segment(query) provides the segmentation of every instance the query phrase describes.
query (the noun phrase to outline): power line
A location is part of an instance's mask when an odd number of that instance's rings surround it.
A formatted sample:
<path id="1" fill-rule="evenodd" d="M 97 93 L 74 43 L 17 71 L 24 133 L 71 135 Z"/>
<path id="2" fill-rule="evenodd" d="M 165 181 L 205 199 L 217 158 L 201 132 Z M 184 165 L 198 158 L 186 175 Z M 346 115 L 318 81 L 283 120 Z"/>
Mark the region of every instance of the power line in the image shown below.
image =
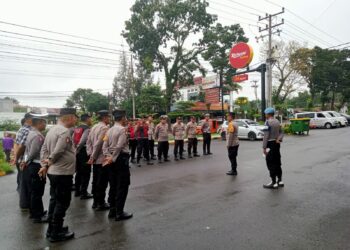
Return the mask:
<path id="1" fill-rule="evenodd" d="M 208 8 L 216 11 L 220 11 L 227 14 L 231 15 L 233 14 L 227 11 L 214 8 L 210 6 Z M 235 14 L 234 17 L 235 17 L 243 19 L 250 21 L 254 21 L 253 22 L 256 20 L 249 18 L 243 17 Z"/>
<path id="2" fill-rule="evenodd" d="M 246 10 L 234 7 L 231 6 L 226 4 L 217 2 L 212 0 L 209 0 L 209 3 L 213 3 L 224 7 L 227 8 L 229 8 L 243 12 L 254 16 L 258 16 L 260 15 Z"/>
<path id="3" fill-rule="evenodd" d="M 12 23 L 0 20 L 0 23 L 13 26 L 29 29 L 39 31 L 65 36 L 77 38 L 97 42 L 114 45 L 121 46 L 123 47 L 124 45 L 123 44 L 119 44 L 107 41 L 100 40 L 86 37 L 82 36 L 75 35 L 59 32 L 54 31 L 40 28 L 31 27 L 29 26 Z"/>
<path id="4" fill-rule="evenodd" d="M 57 75 L 50 75 L 31 73 L 11 72 L 5 72 L 0 70 L 0 74 L 2 75 L 6 75 L 23 76 L 36 77 L 53 78 L 58 78 L 75 79 L 80 79 L 97 80 L 112 80 L 113 78 L 114 77 L 109 78 L 85 77 L 75 76 Z"/>
<path id="5" fill-rule="evenodd" d="M 315 22 L 323 16 L 327 11 L 327 10 L 331 9 L 329 8 L 333 6 L 333 4 L 338 0 L 333 0 L 321 13 L 315 20 L 314 18 L 314 22 Z"/>

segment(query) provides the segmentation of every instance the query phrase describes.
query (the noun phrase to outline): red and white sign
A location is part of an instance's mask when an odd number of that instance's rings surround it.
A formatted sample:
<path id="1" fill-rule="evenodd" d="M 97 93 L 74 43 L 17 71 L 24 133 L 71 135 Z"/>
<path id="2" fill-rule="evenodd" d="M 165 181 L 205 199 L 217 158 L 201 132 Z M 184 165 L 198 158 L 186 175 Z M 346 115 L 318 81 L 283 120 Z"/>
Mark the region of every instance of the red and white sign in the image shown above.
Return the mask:
<path id="1" fill-rule="evenodd" d="M 240 74 L 242 75 L 237 75 L 233 76 L 232 81 L 236 83 L 242 82 L 248 80 L 248 74 Z"/>
<path id="2" fill-rule="evenodd" d="M 236 69 L 243 68 L 249 65 L 253 58 L 253 50 L 251 46 L 245 43 L 241 42 L 232 47 L 232 48 L 230 52 L 229 59 L 231 66 Z"/>

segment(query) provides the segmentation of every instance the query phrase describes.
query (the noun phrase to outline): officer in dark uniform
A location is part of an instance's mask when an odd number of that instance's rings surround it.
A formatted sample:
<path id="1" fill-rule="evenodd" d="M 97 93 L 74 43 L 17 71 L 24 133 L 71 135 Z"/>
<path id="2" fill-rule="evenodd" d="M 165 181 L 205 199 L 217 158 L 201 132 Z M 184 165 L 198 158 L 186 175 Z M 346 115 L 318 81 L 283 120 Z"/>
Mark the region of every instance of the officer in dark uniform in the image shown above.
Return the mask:
<path id="1" fill-rule="evenodd" d="M 89 184 L 91 173 L 91 165 L 87 164 L 89 157 L 87 153 L 86 144 L 92 123 L 91 115 L 87 113 L 81 115 L 81 125 L 74 129 L 73 139 L 76 149 L 76 164 L 75 187 L 75 197 L 79 197 L 79 195 L 82 200 L 94 198 L 87 190 Z"/>
<path id="2" fill-rule="evenodd" d="M 268 169 L 270 173 L 271 180 L 272 180 L 269 184 L 263 185 L 264 188 L 275 189 L 279 187 L 283 187 L 285 185 L 282 181 L 282 175 L 281 160 L 280 147 L 283 137 L 283 133 L 280 122 L 274 118 L 275 110 L 272 108 L 267 108 L 265 111 L 266 120 L 264 133 L 263 146 L 263 152 L 266 157 L 266 161 Z"/>
<path id="3" fill-rule="evenodd" d="M 103 146 L 103 151 L 105 158 L 103 166 L 109 165 L 110 189 L 111 189 L 110 210 L 108 217 L 113 218 L 117 221 L 126 220 L 132 218 L 133 215 L 124 211 L 125 204 L 128 193 L 130 182 L 129 157 L 129 151 L 127 133 L 127 126 L 126 112 L 123 110 L 115 110 L 113 113 L 115 124 L 107 133 Z"/>
<path id="4" fill-rule="evenodd" d="M 38 173 L 41 167 L 40 162 L 40 151 L 45 139 L 42 133 L 46 127 L 46 121 L 44 116 L 32 115 L 32 128 L 28 135 L 25 146 L 25 151 L 23 160 L 21 163 L 21 169 L 23 169 L 22 176 L 21 197 L 26 197 L 28 200 L 30 211 L 30 216 L 33 220 L 34 223 L 43 223 L 48 222 L 47 213 L 44 209 L 42 198 L 45 188 L 46 178 L 38 176 Z"/>

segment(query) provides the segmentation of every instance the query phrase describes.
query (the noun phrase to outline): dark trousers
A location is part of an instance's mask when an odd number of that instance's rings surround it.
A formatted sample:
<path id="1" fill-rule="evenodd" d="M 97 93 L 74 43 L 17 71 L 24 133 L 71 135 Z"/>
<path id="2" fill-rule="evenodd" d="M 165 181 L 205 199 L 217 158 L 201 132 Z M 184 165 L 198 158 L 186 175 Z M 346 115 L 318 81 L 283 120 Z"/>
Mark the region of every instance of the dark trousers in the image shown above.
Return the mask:
<path id="1" fill-rule="evenodd" d="M 133 160 L 135 159 L 135 155 L 137 146 L 137 140 L 135 139 L 130 139 L 129 142 L 129 147 L 131 154 L 131 159 Z"/>
<path id="2" fill-rule="evenodd" d="M 20 194 L 20 187 L 22 176 L 22 171 L 20 169 L 20 164 L 18 163 L 16 163 L 17 172 L 17 176 L 16 181 L 17 179 L 17 189 L 16 189 Z"/>
<path id="3" fill-rule="evenodd" d="M 86 163 L 89 159 L 89 158 L 86 153 L 86 150 L 83 148 L 78 154 L 76 158 L 76 169 L 75 182 L 75 186 L 76 192 L 78 192 L 82 194 L 82 195 L 86 195 L 87 193 L 87 189 L 89 184 L 91 173 L 91 166 Z"/>
<path id="4" fill-rule="evenodd" d="M 143 157 L 148 161 L 150 160 L 149 151 L 149 142 L 148 138 L 143 138 L 141 139 L 137 139 L 137 162 L 139 162 L 141 158 L 142 153 L 143 153 Z"/>
<path id="5" fill-rule="evenodd" d="M 30 208 L 30 201 L 31 193 L 30 195 L 31 189 L 31 174 L 30 170 L 27 165 L 23 170 L 19 170 L 21 173 L 20 177 L 21 177 L 20 185 L 19 187 L 20 195 L 20 200 L 19 202 L 20 208 L 26 208 L 24 209 Z"/>
<path id="6" fill-rule="evenodd" d="M 130 182 L 129 156 L 129 154 L 121 153 L 115 162 L 110 165 L 109 168 L 110 191 L 110 205 L 111 209 L 115 209 L 117 214 L 121 214 L 124 212 L 124 208 L 128 193 Z"/>
<path id="7" fill-rule="evenodd" d="M 71 188 L 73 180 L 73 175 L 55 175 L 47 174 L 50 181 L 50 201 L 49 206 L 48 217 L 50 222 L 54 227 L 61 228 L 63 224 L 67 209 L 69 208 L 71 200 Z"/>
<path id="8" fill-rule="evenodd" d="M 191 155 L 192 153 L 192 148 L 193 150 L 194 155 L 195 155 L 199 154 L 197 152 L 197 148 L 198 142 L 197 138 L 188 138 L 188 154 Z"/>
<path id="9" fill-rule="evenodd" d="M 210 151 L 211 137 L 211 133 L 203 133 L 203 152 L 204 154 L 212 152 Z"/>
<path id="10" fill-rule="evenodd" d="M 183 157 L 184 144 L 184 140 L 175 140 L 174 153 L 175 159 L 177 156 L 179 151 L 180 158 L 181 157 Z"/>
<path id="11" fill-rule="evenodd" d="M 231 163 L 231 167 L 232 171 L 236 171 L 237 169 L 237 158 L 239 145 L 235 146 L 228 147 L 228 156 Z"/>
<path id="12" fill-rule="evenodd" d="M 267 167 L 270 173 L 270 176 L 273 182 L 275 182 L 277 176 L 278 180 L 282 180 L 281 156 L 280 151 L 280 144 L 279 144 L 274 141 L 269 141 L 267 145 L 267 148 L 271 150 L 267 153 L 266 158 Z"/>
<path id="13" fill-rule="evenodd" d="M 158 149 L 157 147 L 158 153 L 158 159 L 161 160 L 163 155 L 164 159 L 168 159 L 169 143 L 168 141 L 161 141 L 159 142 L 158 140 Z"/>
<path id="14" fill-rule="evenodd" d="M 152 158 L 155 157 L 154 148 L 154 140 L 150 140 L 148 141 L 149 143 L 149 149 L 150 155 Z"/>
<path id="15" fill-rule="evenodd" d="M 6 156 L 6 162 L 10 162 L 10 160 L 11 150 L 5 149 L 4 152 Z"/>
<path id="16" fill-rule="evenodd" d="M 93 194 L 94 202 L 98 205 L 103 205 L 105 202 L 106 190 L 108 186 L 109 178 L 109 169 L 108 171 L 109 166 L 104 166 L 103 168 L 102 164 L 94 164 L 94 172 L 96 181 L 93 181 L 93 185 L 95 185 L 95 187 L 93 187 Z"/>
<path id="17" fill-rule="evenodd" d="M 45 186 L 46 182 L 46 178 L 41 178 L 38 174 L 39 171 L 41 167 L 41 165 L 37 163 L 30 163 L 28 167 L 30 174 L 31 181 L 30 194 L 30 212 L 32 217 L 35 218 L 39 218 L 43 215 L 44 211 L 44 208 L 42 198 L 44 194 Z"/>

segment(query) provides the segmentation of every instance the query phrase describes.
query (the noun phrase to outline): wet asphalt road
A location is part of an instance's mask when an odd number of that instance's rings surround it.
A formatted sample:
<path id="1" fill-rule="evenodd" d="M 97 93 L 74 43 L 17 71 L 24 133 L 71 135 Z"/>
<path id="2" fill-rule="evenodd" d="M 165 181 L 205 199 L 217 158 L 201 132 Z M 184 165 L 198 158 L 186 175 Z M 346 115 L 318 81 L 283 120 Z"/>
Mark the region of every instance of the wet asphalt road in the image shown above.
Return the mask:
<path id="1" fill-rule="evenodd" d="M 107 212 L 94 212 L 91 208 L 92 201 L 82 201 L 73 197 L 65 222 L 77 233 L 74 240 L 51 244 L 43 237 L 47 225 L 32 224 L 25 213 L 20 212 L 18 208 L 18 196 L 15 190 L 15 175 L 0 177 L 0 249 L 148 249 L 301 249 L 350 249 L 350 127 L 332 130 L 312 130 L 310 136 L 296 137 L 287 136 L 282 147 L 282 154 L 285 188 L 277 190 L 266 190 L 261 187 L 263 183 L 269 181 L 268 175 L 261 149 L 261 142 L 241 141 L 239 152 L 239 174 L 236 178 L 224 175 L 229 166 L 224 142 L 214 140 L 213 149 L 214 155 L 177 162 L 138 168 L 132 167 L 132 183 L 126 206 L 127 210 L 134 213 L 134 218 L 124 222 L 108 221 Z M 48 204 L 48 189 L 45 193 L 45 205 Z"/>

